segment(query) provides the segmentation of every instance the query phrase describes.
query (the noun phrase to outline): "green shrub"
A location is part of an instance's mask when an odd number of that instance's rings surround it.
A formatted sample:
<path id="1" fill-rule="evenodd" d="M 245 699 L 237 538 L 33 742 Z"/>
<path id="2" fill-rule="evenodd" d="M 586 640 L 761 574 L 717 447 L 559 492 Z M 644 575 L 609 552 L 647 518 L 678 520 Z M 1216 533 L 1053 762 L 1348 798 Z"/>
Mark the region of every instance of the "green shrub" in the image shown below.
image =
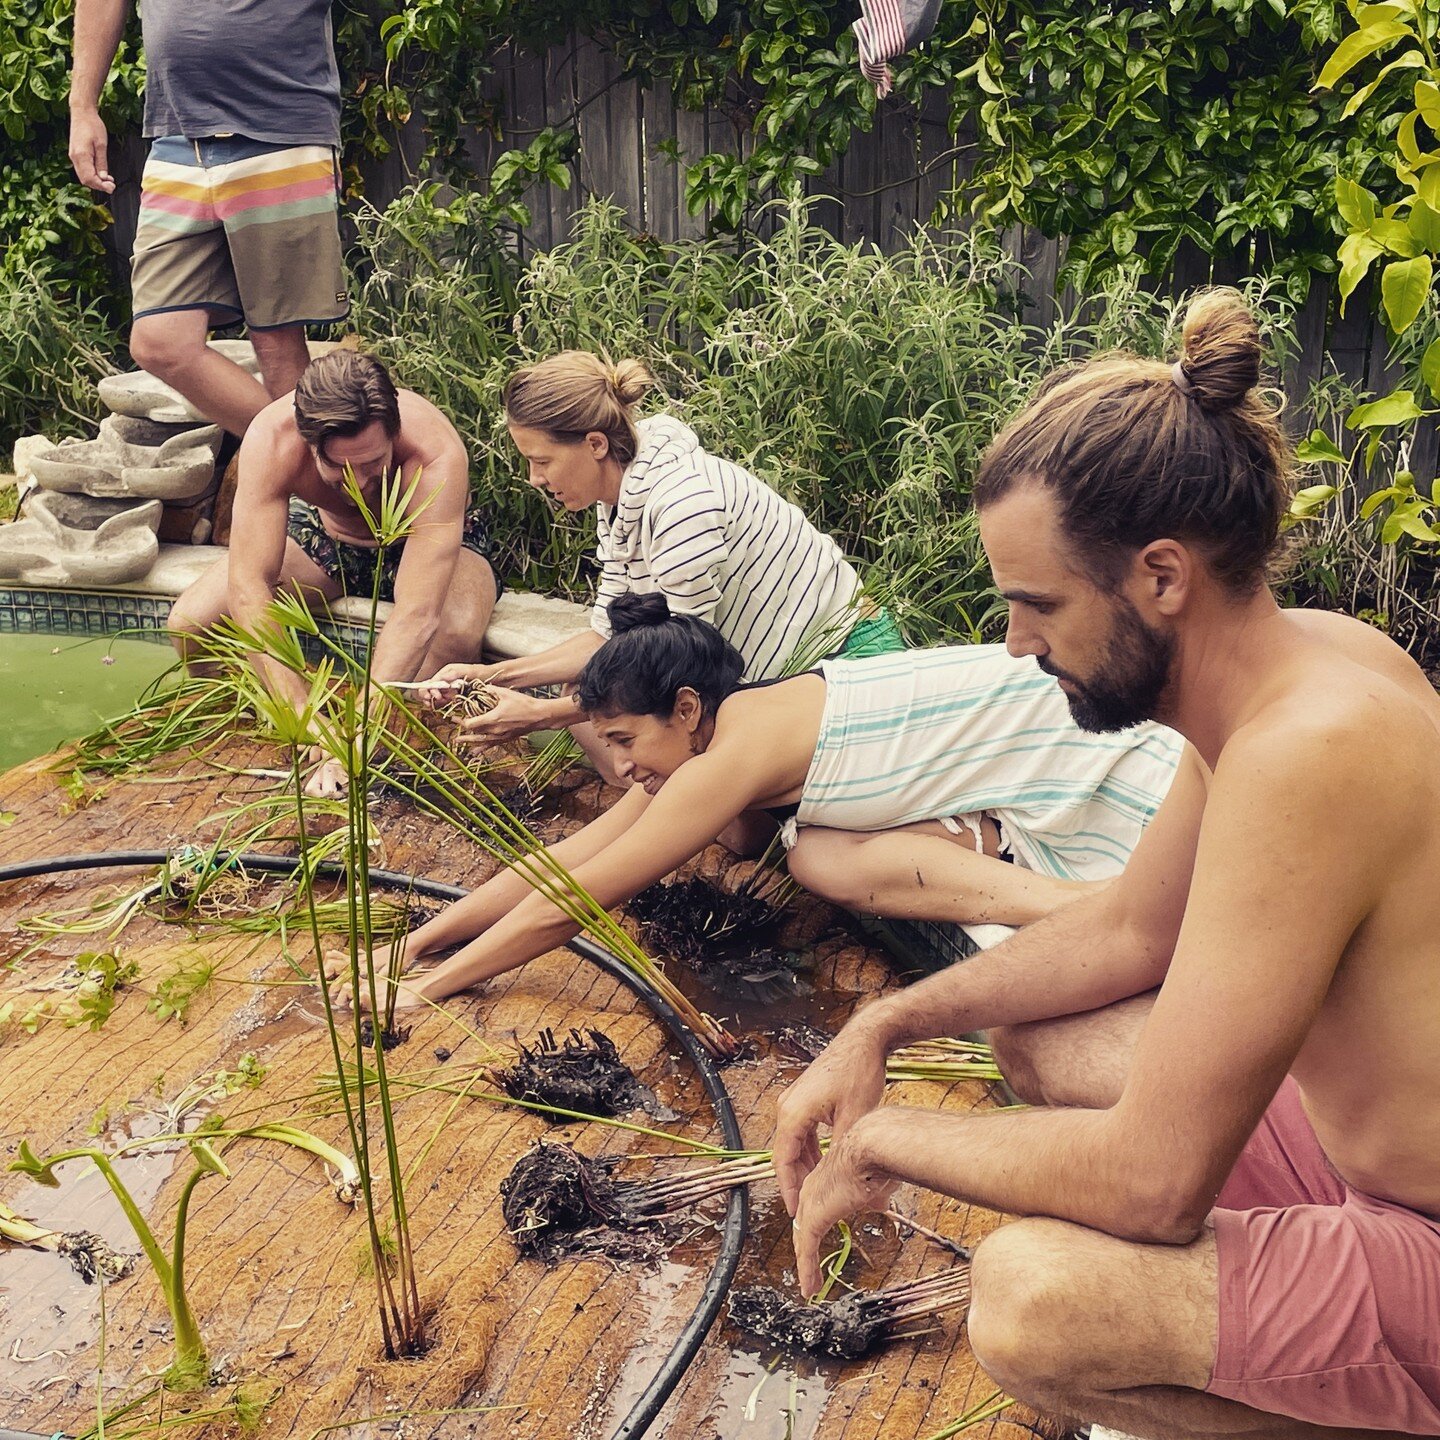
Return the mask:
<path id="1" fill-rule="evenodd" d="M 0 254 L 0 468 L 8 469 L 10 451 L 17 437 L 35 431 L 59 438 L 86 430 L 103 412 L 94 388 L 99 379 L 116 371 L 117 337 L 100 301 L 83 303 L 56 281 L 49 265 L 29 259 L 17 249 Z"/>
<path id="2" fill-rule="evenodd" d="M 693 426 L 708 449 L 749 467 L 798 504 L 874 577 L 915 573 L 930 555 L 946 554 L 942 570 L 902 617 L 912 640 L 993 634 L 1000 617 L 968 515 L 971 477 L 989 437 L 1054 364 L 1124 345 L 1155 356 L 1174 350 L 1181 301 L 1159 299 L 1142 289 L 1133 270 L 1119 271 L 1071 314 L 1045 329 L 1020 321 L 1019 270 L 994 239 L 978 232 L 935 239 L 918 236 L 896 256 L 840 242 L 813 222 L 808 205 L 794 201 L 777 216 L 772 238 L 736 252 L 712 240 L 666 244 L 633 234 L 616 208 L 595 200 L 577 214 L 571 240 L 533 259 L 514 282 L 517 308 L 507 311 L 491 236 L 460 204 L 439 212 L 420 194 L 362 220 L 362 245 L 373 272 L 361 291 L 356 326 L 405 383 L 434 399 L 459 425 L 473 458 L 475 486 L 490 508 L 502 572 L 523 587 L 589 598 L 591 517 L 558 520 L 524 481 L 500 414 L 499 391 L 514 366 L 570 347 L 644 359 L 661 379 L 671 409 Z M 1275 350 L 1288 359 L 1290 307 L 1256 284 Z"/>

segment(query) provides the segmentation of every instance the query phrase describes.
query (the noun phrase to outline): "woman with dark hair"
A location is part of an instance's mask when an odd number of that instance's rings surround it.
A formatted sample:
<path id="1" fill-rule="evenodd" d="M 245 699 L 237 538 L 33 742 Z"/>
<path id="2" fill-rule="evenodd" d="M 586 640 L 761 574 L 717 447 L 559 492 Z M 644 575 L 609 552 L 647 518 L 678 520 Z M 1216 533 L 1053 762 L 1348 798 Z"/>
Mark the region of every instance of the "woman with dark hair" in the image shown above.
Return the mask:
<path id="1" fill-rule="evenodd" d="M 1028 923 L 1119 873 L 1174 777 L 1183 744 L 1173 732 L 1150 724 L 1119 734 L 1085 734 L 1074 725 L 1063 691 L 1029 659 L 1015 660 L 999 645 L 961 646 L 829 662 L 789 679 L 742 686 L 743 659 L 712 625 L 671 611 L 662 595 L 625 595 L 610 604 L 613 637 L 588 661 L 579 678 L 578 701 L 631 788 L 611 810 L 553 848 L 553 855 L 603 907 L 611 909 L 672 872 L 745 815 L 766 810 L 783 824 L 792 876 L 806 888 L 849 908 L 893 917 L 1016 925 Z M 463 947 L 427 975 L 407 983 L 399 1004 L 421 1005 L 502 973 L 569 940 L 578 927 L 513 872 L 507 870 L 414 932 L 407 942 L 406 965 Z"/>

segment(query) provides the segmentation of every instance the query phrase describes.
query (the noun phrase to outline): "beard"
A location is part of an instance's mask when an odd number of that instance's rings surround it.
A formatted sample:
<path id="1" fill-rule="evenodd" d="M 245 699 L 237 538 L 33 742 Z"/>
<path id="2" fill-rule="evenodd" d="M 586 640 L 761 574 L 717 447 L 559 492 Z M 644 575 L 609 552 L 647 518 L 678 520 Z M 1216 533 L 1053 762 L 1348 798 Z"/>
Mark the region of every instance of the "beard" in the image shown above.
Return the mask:
<path id="1" fill-rule="evenodd" d="M 1041 660 L 1036 661 L 1046 673 L 1066 680 L 1074 689 L 1066 697 L 1073 719 L 1081 729 L 1095 734 L 1125 730 L 1155 717 L 1171 673 L 1176 642 L 1170 634 L 1148 627 L 1128 601 L 1122 600 L 1116 604 L 1114 623 L 1096 672 L 1084 681 Z"/>

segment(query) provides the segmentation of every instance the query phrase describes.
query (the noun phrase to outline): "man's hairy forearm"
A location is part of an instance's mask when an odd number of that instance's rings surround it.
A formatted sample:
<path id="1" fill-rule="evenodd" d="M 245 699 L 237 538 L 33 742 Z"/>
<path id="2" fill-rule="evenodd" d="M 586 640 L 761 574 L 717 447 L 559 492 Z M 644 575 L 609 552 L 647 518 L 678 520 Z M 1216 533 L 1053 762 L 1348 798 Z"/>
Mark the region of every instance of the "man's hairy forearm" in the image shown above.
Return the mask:
<path id="1" fill-rule="evenodd" d="M 129 0 L 77 0 L 74 39 L 74 59 L 69 103 L 72 109 L 87 111 L 96 109 L 123 32 Z"/>
<path id="2" fill-rule="evenodd" d="M 1214 1196 L 1198 1195 L 1189 1175 L 1182 1182 L 1174 1167 L 1136 1164 L 1136 1140 L 1127 1136 L 1114 1111 L 1040 1109 L 968 1116 L 887 1106 L 866 1116 L 854 1126 L 845 1141 L 859 1167 L 1010 1215 L 1041 1215 L 1068 1220 L 1126 1238 L 1149 1243 L 1182 1243 L 1194 1238 Z"/>
<path id="3" fill-rule="evenodd" d="M 1125 924 L 1110 891 L 1077 900 L 1020 931 L 1001 944 L 866 1007 L 851 1024 L 864 1027 L 888 1050 L 924 1039 L 1080 1013 L 1150 990 L 1163 979 L 1171 954 L 1158 954 L 1153 944 Z"/>
<path id="4" fill-rule="evenodd" d="M 379 683 L 406 682 L 415 680 L 428 652 L 438 626 L 438 616 L 427 612 L 410 614 L 400 611 L 391 615 L 384 625 L 377 640 L 371 666 L 372 677 Z"/>

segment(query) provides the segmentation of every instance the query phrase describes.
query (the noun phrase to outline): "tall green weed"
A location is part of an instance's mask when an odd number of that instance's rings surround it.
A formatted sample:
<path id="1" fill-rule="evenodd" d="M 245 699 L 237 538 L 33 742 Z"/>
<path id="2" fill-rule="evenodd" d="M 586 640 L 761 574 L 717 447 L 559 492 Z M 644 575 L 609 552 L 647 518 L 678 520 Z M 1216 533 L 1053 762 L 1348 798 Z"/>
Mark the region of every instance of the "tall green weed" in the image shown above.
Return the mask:
<path id="1" fill-rule="evenodd" d="M 460 207 L 435 217 L 411 196 L 363 218 L 361 241 L 368 270 L 355 317 L 363 338 L 456 421 L 471 451 L 475 488 L 489 506 L 502 569 L 514 584 L 588 599 L 593 525 L 588 517 L 558 520 L 526 483 L 500 416 L 499 391 L 513 367 L 569 347 L 644 359 L 663 383 L 662 404 L 692 425 L 707 448 L 752 469 L 832 534 L 872 577 L 915 572 L 931 555 L 946 555 L 945 572 L 905 611 L 905 627 L 913 642 L 996 633 L 999 618 L 968 512 L 972 476 L 988 439 L 1054 364 L 1123 346 L 1158 356 L 1174 349 L 1183 303 L 1146 293 L 1133 270 L 1117 272 L 1098 291 L 1048 327 L 1023 320 L 1022 271 L 994 237 L 978 231 L 935 237 L 918 234 L 896 255 L 841 242 L 815 223 L 807 202 L 777 206 L 769 236 L 740 250 L 718 241 L 665 243 L 633 234 L 616 208 L 596 200 L 577 213 L 570 241 L 531 259 L 517 275 L 497 279 L 494 249 Z M 1290 309 L 1257 283 L 1255 291 L 1277 349 L 1288 355 Z"/>

